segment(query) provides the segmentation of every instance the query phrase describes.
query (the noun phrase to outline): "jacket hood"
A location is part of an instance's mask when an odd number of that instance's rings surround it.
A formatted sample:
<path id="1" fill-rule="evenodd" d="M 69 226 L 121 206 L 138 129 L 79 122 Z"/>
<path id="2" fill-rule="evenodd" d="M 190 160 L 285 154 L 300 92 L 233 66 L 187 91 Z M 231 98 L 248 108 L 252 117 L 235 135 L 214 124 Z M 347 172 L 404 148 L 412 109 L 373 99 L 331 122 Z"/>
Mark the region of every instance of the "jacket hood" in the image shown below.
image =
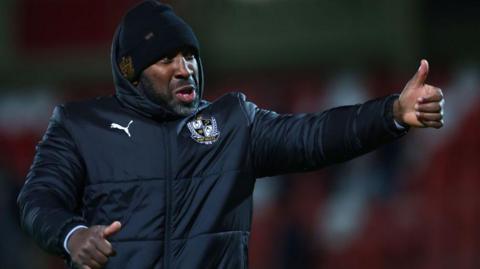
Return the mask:
<path id="1" fill-rule="evenodd" d="M 166 107 L 165 107 L 150 100 L 143 92 L 139 90 L 127 79 L 122 75 L 117 61 L 119 52 L 119 35 L 122 30 L 122 24 L 117 29 L 114 36 L 111 51 L 111 60 L 112 70 L 115 88 L 115 95 L 120 102 L 125 106 L 147 117 L 153 118 L 157 120 L 168 120 L 177 119 L 183 117 L 178 115 Z M 200 56 L 195 56 L 198 63 L 199 80 L 198 83 L 198 93 L 200 100 L 199 106 L 196 111 L 191 114 L 194 114 L 209 103 L 203 100 L 204 80 L 203 68 Z"/>

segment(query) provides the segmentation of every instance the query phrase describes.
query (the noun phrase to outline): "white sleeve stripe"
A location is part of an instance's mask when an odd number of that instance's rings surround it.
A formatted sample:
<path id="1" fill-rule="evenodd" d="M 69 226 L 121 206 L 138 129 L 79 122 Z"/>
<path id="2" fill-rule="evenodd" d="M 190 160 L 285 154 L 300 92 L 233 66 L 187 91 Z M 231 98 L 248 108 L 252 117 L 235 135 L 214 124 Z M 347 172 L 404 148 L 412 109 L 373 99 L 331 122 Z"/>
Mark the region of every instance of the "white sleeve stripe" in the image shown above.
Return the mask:
<path id="1" fill-rule="evenodd" d="M 88 227 L 83 225 L 79 225 L 75 227 L 71 230 L 70 231 L 66 236 L 63 243 L 63 246 L 67 253 L 70 254 L 70 252 L 68 248 L 67 249 L 67 244 L 68 240 L 70 237 L 76 230 L 84 228 L 82 229 L 88 229 Z"/>

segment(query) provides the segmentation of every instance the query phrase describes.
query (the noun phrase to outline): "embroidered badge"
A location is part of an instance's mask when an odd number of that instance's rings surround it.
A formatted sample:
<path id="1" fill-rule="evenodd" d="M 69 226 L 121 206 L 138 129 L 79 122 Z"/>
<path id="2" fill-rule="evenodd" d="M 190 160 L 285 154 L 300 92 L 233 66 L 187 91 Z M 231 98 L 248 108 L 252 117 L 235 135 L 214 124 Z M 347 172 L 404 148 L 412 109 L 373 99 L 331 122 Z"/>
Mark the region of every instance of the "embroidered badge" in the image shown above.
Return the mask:
<path id="1" fill-rule="evenodd" d="M 122 57 L 121 62 L 120 60 L 119 67 L 121 72 L 123 76 L 129 80 L 131 80 L 134 76 L 135 71 L 132 57 L 128 56 L 126 57 Z"/>
<path id="2" fill-rule="evenodd" d="M 199 115 L 197 118 L 187 123 L 187 126 L 191 133 L 191 138 L 195 141 L 202 144 L 210 145 L 217 141 L 220 135 L 218 128 L 217 123 L 214 117 L 207 118 L 203 118 Z"/>

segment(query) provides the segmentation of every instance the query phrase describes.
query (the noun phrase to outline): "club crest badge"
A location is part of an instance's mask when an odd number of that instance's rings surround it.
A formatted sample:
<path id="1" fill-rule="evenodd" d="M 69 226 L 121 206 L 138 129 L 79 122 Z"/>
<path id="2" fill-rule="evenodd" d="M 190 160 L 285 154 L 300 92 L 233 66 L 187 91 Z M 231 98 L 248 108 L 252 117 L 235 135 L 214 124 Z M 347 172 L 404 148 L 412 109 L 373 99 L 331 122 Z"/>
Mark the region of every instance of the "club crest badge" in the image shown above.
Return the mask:
<path id="1" fill-rule="evenodd" d="M 122 57 L 121 62 L 120 60 L 119 67 L 121 72 L 123 76 L 129 80 L 133 79 L 134 75 L 135 75 L 135 71 L 132 57 L 130 56 L 126 57 Z"/>
<path id="2" fill-rule="evenodd" d="M 214 117 L 207 118 L 203 118 L 199 116 L 186 124 L 191 134 L 191 138 L 195 141 L 201 144 L 211 145 L 217 141 L 220 135 L 218 128 L 217 123 Z"/>

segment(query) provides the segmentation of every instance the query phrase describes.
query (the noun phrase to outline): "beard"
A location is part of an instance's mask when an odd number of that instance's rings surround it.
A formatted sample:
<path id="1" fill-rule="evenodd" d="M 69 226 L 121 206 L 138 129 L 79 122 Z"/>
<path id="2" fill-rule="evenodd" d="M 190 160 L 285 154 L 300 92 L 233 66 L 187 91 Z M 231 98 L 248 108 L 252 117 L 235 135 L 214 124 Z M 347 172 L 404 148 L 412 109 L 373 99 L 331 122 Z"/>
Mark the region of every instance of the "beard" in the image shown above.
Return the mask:
<path id="1" fill-rule="evenodd" d="M 194 89 L 196 93 L 195 98 L 191 103 L 184 103 L 176 99 L 172 91 L 168 90 L 164 91 L 156 89 L 154 84 L 149 78 L 142 74 L 140 77 L 139 82 L 137 88 L 144 93 L 147 98 L 153 102 L 165 108 L 169 111 L 179 116 L 188 116 L 194 113 L 198 108 L 200 101 L 200 95 L 197 83 L 192 79 L 191 84 L 196 85 L 195 89 Z"/>

